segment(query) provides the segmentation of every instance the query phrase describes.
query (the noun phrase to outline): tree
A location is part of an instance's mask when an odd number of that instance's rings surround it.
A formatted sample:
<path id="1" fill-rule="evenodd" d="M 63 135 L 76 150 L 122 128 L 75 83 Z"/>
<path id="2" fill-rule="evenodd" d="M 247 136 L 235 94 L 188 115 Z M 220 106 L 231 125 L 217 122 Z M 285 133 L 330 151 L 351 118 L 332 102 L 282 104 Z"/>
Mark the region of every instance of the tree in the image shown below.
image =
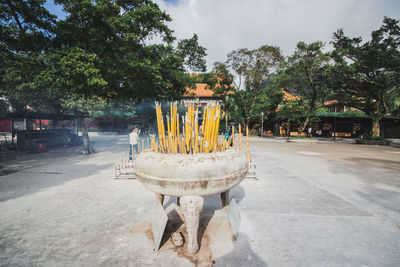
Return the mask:
<path id="1" fill-rule="evenodd" d="M 234 76 L 230 72 L 226 64 L 219 62 L 215 62 L 212 71 L 205 76 L 205 80 L 209 89 L 214 90 L 213 95 L 221 101 L 222 105 L 223 115 L 225 119 L 225 129 L 228 129 L 228 125 L 230 117 L 230 112 L 234 107 L 235 104 L 233 100 L 234 86 Z"/>
<path id="2" fill-rule="evenodd" d="M 334 75 L 334 80 L 338 96 L 342 99 L 345 104 L 361 110 L 372 119 L 372 136 L 381 136 L 380 126 L 380 122 L 385 115 L 395 111 L 396 107 L 396 100 L 399 94 L 400 74 L 400 32 L 399 21 L 388 17 L 384 17 L 382 26 L 377 30 L 372 32 L 370 40 L 363 43 L 361 38 L 350 38 L 345 36 L 342 28 L 333 34 L 333 45 L 335 49 L 333 53 L 333 58 L 335 61 Z"/>
<path id="3" fill-rule="evenodd" d="M 261 119 L 261 112 L 264 112 L 264 120 L 269 119 L 273 117 L 276 109 L 282 100 L 283 94 L 280 89 L 278 89 L 270 84 L 270 85 L 264 87 L 258 91 L 256 97 L 254 91 L 241 90 L 235 91 L 235 102 L 241 112 L 242 112 L 245 119 L 245 122 L 248 126 L 251 119 L 255 119 L 258 121 L 254 125 L 253 129 L 259 126 L 259 123 Z M 251 109 L 247 113 L 243 112 L 245 107 L 250 107 L 251 105 Z"/>
<path id="4" fill-rule="evenodd" d="M 248 125 L 254 105 L 256 104 L 256 100 L 262 87 L 262 83 L 268 79 L 283 59 L 280 49 L 278 47 L 265 45 L 257 49 L 249 50 L 244 48 L 233 51 L 228 54 L 227 65 L 235 71 L 237 75 L 236 91 L 239 93 L 235 96 L 241 109 L 244 114 L 245 124 Z M 241 88 L 243 83 L 245 88 Z"/>
<path id="5" fill-rule="evenodd" d="M 272 82 L 265 86 L 260 92 L 256 99 L 254 107 L 251 112 L 251 118 L 255 118 L 263 124 L 264 120 L 268 120 L 272 121 L 276 115 L 276 111 L 278 107 L 282 102 L 284 94 L 280 88 L 275 86 Z M 262 113 L 265 115 L 261 116 L 261 114 Z M 254 125 L 257 126 L 257 124 Z"/>
<path id="6" fill-rule="evenodd" d="M 330 93 L 328 81 L 330 68 L 329 63 L 331 54 L 322 52 L 324 45 L 321 41 L 317 41 L 310 44 L 299 42 L 292 56 L 288 57 L 282 64 L 280 67 L 279 74 L 276 78 L 275 81 L 279 86 L 287 91 L 300 97 L 297 104 L 303 106 L 304 114 L 304 120 L 298 130 L 302 131 L 310 124 L 314 122 L 318 119 L 316 115 L 317 110 L 321 103 L 324 103 Z"/>
<path id="7" fill-rule="evenodd" d="M 98 98 L 97 96 L 85 97 L 78 94 L 69 94 L 59 99 L 61 104 L 68 112 L 72 112 L 76 117 L 78 122 L 78 128 L 82 131 L 83 143 L 82 150 L 82 154 L 91 154 L 95 152 L 90 140 L 87 129 L 86 125 L 84 122 L 84 118 L 88 116 L 90 113 L 104 109 L 105 107 L 109 105 L 108 101 L 103 100 Z"/>
<path id="8" fill-rule="evenodd" d="M 278 112 L 277 113 L 277 118 L 284 121 L 284 124 L 283 124 L 286 129 L 287 135 L 287 141 L 289 141 L 291 129 L 292 129 L 293 124 L 298 123 L 302 122 L 301 121 L 304 117 L 305 110 L 304 109 L 304 105 L 297 100 L 288 100 L 290 101 L 285 101 L 279 108 Z"/>
<path id="9" fill-rule="evenodd" d="M 394 108 L 393 115 L 395 115 L 399 117 L 400 119 L 400 93 L 399 91 L 396 93 L 398 94 L 393 97 L 393 104 Z"/>
<path id="10" fill-rule="evenodd" d="M 80 119 L 92 109 L 91 101 L 138 101 L 150 97 L 172 100 L 180 98 L 186 91 L 187 86 L 194 86 L 194 79 L 186 72 L 186 68 L 205 69 L 205 49 L 199 45 L 197 34 L 190 39 L 179 41 L 177 47 L 172 46 L 174 38 L 166 23 L 172 19 L 154 3 L 148 0 L 121 1 L 101 0 L 60 0 L 55 2 L 63 5 L 63 9 L 68 14 L 65 20 L 57 21 L 43 6 L 44 0 L 21 1 L 5 1 L 0 6 L 1 31 L 0 52 L 1 93 L 15 103 L 21 103 L 22 108 L 28 105 L 37 110 L 56 110 L 64 112 L 76 112 Z M 155 45 L 148 42 L 157 35 L 161 41 Z"/>
<path id="11" fill-rule="evenodd" d="M 206 70 L 206 63 L 205 56 L 207 55 L 206 50 L 205 48 L 199 45 L 198 40 L 198 35 L 196 34 L 195 33 L 191 39 L 186 39 L 179 41 L 178 45 L 177 47 L 180 55 L 184 60 L 184 62 L 188 68 L 192 69 L 194 71 L 205 72 Z"/>
<path id="12" fill-rule="evenodd" d="M 16 111 L 21 111 L 28 105 L 33 106 L 48 102 L 48 94 L 42 94 L 41 88 L 37 88 L 30 90 L 34 81 L 33 77 L 38 77 L 40 73 L 46 66 L 41 57 L 43 53 L 51 49 L 51 41 L 55 28 L 55 16 L 50 14 L 43 6 L 44 0 L 37 0 L 27 1 L 19 0 L 11 1 L 10 0 L 0 2 L 0 88 L 0 94 L 7 99 Z"/>
<path id="13" fill-rule="evenodd" d="M 120 1 L 59 0 L 58 3 L 63 4 L 64 10 L 70 14 L 64 21 L 60 21 L 58 25 L 57 37 L 55 42 L 61 46 L 78 48 L 90 55 L 94 55 L 98 60 L 96 66 L 101 76 L 106 82 L 103 87 L 96 91 L 96 95 L 106 98 L 119 98 L 124 100 L 129 99 L 137 101 L 149 97 L 176 99 L 184 94 L 187 86 L 193 85 L 190 77 L 185 71 L 185 65 L 196 70 L 205 69 L 205 49 L 198 44 L 198 38 L 196 34 L 190 39 L 179 41 L 176 48 L 171 44 L 174 39 L 171 31 L 165 24 L 171 20 L 170 16 L 160 10 L 158 5 L 148 0 Z M 156 44 L 148 44 L 156 35 L 164 42 Z M 80 93 L 86 94 L 89 90 L 84 90 Z"/>

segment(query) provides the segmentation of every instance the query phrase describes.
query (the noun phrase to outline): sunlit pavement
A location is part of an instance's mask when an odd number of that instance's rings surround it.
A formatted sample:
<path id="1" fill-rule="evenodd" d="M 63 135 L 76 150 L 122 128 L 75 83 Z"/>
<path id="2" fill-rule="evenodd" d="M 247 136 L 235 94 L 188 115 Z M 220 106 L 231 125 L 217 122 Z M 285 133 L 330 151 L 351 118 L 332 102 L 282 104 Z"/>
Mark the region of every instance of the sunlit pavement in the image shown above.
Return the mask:
<path id="1" fill-rule="evenodd" d="M 114 165 L 128 151 L 127 136 L 97 136 L 92 138 L 97 153 L 89 156 L 79 155 L 75 148 L 55 149 L 43 154 L 20 155 L 20 160 L 8 161 L 17 166 L 17 171 L 0 177 L 0 265 L 30 266 L 34 265 L 89 266 L 189 266 L 195 265 L 242 266 L 400 266 L 400 149 L 393 147 L 358 145 L 339 142 L 286 142 L 282 140 L 251 138 L 250 148 L 253 161 L 257 164 L 257 180 L 247 179 L 231 191 L 230 197 L 236 199 L 241 213 L 241 226 L 237 240 L 233 241 L 226 214 L 221 208 L 218 196 L 207 197 L 201 217 L 201 247 L 199 253 L 192 257 L 184 253 L 184 248 L 174 248 L 166 236 L 159 252 L 153 251 L 152 237 L 149 231 L 155 196 L 134 179 L 113 179 Z M 168 233 L 185 229 L 175 198 L 167 198 L 164 205 L 172 222 L 168 227 Z"/>

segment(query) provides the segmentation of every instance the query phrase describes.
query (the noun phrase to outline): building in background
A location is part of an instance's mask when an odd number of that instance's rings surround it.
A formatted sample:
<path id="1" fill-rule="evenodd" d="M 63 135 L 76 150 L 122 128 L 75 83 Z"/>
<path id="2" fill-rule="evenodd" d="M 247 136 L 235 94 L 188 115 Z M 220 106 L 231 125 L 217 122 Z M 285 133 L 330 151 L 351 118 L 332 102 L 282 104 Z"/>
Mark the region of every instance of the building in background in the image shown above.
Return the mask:
<path id="1" fill-rule="evenodd" d="M 196 83 L 196 87 L 194 89 L 190 88 L 187 89 L 187 91 L 184 95 L 182 100 L 185 106 L 186 107 L 188 103 L 194 103 L 196 107 L 204 107 L 208 105 L 209 104 L 215 103 L 219 101 L 213 94 L 215 92 L 211 91 L 213 90 L 207 89 L 207 84 L 205 83 Z"/>

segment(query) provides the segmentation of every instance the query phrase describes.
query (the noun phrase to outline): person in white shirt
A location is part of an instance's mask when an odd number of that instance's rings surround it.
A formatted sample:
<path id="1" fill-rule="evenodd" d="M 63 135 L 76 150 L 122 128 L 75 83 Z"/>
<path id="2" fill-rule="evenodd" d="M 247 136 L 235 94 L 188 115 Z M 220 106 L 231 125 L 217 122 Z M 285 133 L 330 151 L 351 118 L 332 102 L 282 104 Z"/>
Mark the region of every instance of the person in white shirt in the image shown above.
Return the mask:
<path id="1" fill-rule="evenodd" d="M 134 148 L 137 154 L 138 152 L 138 141 L 140 133 L 140 131 L 138 132 L 137 128 L 133 128 L 130 134 L 129 135 L 130 151 L 129 156 L 129 160 L 132 160 L 133 154 L 133 153 Z"/>
<path id="2" fill-rule="evenodd" d="M 310 126 L 308 129 L 308 137 L 312 137 L 312 129 Z"/>

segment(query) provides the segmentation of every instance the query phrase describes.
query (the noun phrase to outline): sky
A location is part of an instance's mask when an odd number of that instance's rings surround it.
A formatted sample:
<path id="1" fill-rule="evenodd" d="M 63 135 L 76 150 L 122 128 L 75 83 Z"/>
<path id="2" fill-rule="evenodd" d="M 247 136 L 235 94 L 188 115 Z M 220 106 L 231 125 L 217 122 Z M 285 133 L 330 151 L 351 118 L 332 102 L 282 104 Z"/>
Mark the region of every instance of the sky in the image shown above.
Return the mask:
<path id="1" fill-rule="evenodd" d="M 347 36 L 357 37 L 361 36 L 364 40 L 368 39 L 372 31 L 380 28 L 384 16 L 400 19 L 400 0 L 168 0 L 156 0 L 160 7 L 174 19 L 169 25 L 175 32 L 175 36 L 179 39 L 191 37 L 194 32 L 198 34 L 200 44 L 208 49 L 207 63 L 209 71 L 215 61 L 225 61 L 228 53 L 239 48 L 255 49 L 263 45 L 272 45 L 280 47 L 284 55 L 288 56 L 293 52 L 298 42 L 303 41 L 308 43 L 318 40 L 325 42 L 328 50 L 332 35 L 337 29 L 342 28 Z"/>
<path id="2" fill-rule="evenodd" d="M 62 9 L 61 5 L 56 5 L 53 0 L 47 0 L 44 5 L 45 8 L 51 13 L 57 16 L 59 20 L 60 19 L 65 19 L 66 15 L 66 13 L 62 11 Z"/>
<path id="3" fill-rule="evenodd" d="M 332 35 L 338 28 L 343 28 L 346 35 L 352 37 L 362 36 L 363 40 L 368 39 L 372 31 L 380 28 L 384 16 L 400 19 L 400 0 L 155 0 L 156 3 L 172 17 L 173 21 L 168 24 L 178 39 L 191 38 L 195 32 L 199 35 L 199 43 L 207 49 L 207 66 L 209 71 L 215 61 L 224 62 L 229 52 L 241 48 L 255 49 L 263 45 L 270 45 L 279 46 L 285 56 L 289 56 L 294 50 L 300 40 L 308 43 L 319 40 L 325 42 L 328 50 Z M 47 1 L 46 7 L 61 18 L 65 16 L 61 11 L 59 7 L 54 5 L 51 1 Z"/>

